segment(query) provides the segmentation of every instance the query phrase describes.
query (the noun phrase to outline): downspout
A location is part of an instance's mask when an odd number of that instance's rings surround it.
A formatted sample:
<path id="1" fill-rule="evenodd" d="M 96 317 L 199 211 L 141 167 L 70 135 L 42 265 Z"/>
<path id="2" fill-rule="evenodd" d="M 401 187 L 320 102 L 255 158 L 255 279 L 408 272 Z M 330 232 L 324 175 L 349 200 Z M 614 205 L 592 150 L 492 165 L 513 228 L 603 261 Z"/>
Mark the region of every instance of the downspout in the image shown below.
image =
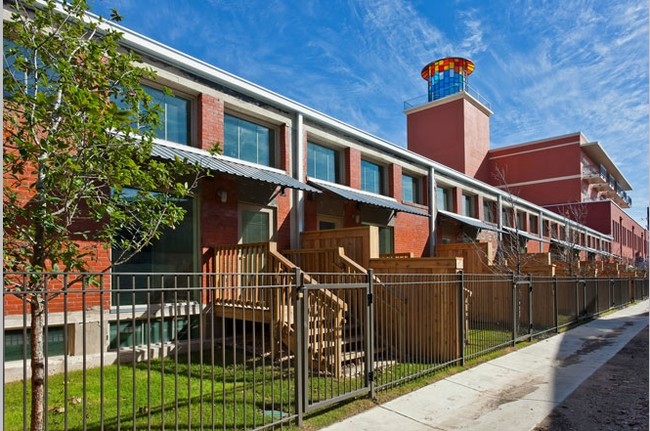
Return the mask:
<path id="1" fill-rule="evenodd" d="M 300 182 L 304 182 L 305 178 L 305 172 L 304 141 L 303 143 L 304 130 L 303 115 L 299 112 L 297 112 L 294 119 L 294 123 L 292 141 L 292 153 L 293 157 L 292 164 L 293 177 Z M 292 250 L 300 248 L 300 235 L 304 228 L 304 211 L 305 191 L 301 190 L 293 190 L 292 197 L 290 221 L 291 219 L 291 235 L 290 242 Z"/>
<path id="2" fill-rule="evenodd" d="M 543 219 L 542 212 L 538 210 L 538 222 L 537 231 L 540 238 L 544 238 L 543 231 Z M 543 241 L 538 241 L 538 249 L 541 254 L 544 250 Z"/>
<path id="3" fill-rule="evenodd" d="M 433 166 L 430 166 L 428 176 L 428 211 L 430 215 L 429 226 L 429 256 L 435 256 L 436 238 L 436 229 L 435 229 L 437 217 L 436 183 L 435 178 L 435 170 Z"/>

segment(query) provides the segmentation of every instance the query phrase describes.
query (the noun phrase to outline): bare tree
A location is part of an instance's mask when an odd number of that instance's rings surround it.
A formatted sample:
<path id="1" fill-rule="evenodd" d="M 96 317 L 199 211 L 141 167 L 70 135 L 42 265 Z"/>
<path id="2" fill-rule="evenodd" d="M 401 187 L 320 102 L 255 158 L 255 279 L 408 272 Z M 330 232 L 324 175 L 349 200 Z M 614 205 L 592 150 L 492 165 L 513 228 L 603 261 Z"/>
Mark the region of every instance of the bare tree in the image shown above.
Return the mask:
<path id="1" fill-rule="evenodd" d="M 572 276 L 577 275 L 583 275 L 585 268 L 580 268 L 580 253 L 582 249 L 583 233 L 569 223 L 569 220 L 581 225 L 585 223 L 588 209 L 582 202 L 563 205 L 557 207 L 556 212 L 567 219 L 565 225 L 560 227 L 561 232 L 551 231 L 551 237 L 556 245 L 553 249 L 552 253 L 553 261 L 565 267 L 568 275 Z"/>

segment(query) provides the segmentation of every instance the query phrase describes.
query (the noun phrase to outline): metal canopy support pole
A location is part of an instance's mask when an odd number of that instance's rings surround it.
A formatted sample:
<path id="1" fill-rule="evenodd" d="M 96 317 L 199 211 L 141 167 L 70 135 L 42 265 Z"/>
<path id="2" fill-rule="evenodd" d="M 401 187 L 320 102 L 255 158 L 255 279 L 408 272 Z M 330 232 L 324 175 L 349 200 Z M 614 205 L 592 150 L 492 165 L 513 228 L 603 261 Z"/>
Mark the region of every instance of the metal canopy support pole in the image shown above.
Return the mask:
<path id="1" fill-rule="evenodd" d="M 291 161 L 292 167 L 293 178 L 301 182 L 305 181 L 305 153 L 304 132 L 303 115 L 300 113 L 296 113 L 293 126 L 292 147 L 293 160 Z M 291 224 L 291 236 L 290 241 L 292 249 L 298 249 L 300 246 L 300 234 L 304 229 L 304 212 L 305 192 L 301 190 L 293 190 L 290 216 Z"/>
<path id="2" fill-rule="evenodd" d="M 428 184 L 428 211 L 430 216 L 429 225 L 429 256 L 435 256 L 436 236 L 435 223 L 436 225 L 437 212 L 436 189 L 435 172 L 434 167 L 429 167 Z"/>

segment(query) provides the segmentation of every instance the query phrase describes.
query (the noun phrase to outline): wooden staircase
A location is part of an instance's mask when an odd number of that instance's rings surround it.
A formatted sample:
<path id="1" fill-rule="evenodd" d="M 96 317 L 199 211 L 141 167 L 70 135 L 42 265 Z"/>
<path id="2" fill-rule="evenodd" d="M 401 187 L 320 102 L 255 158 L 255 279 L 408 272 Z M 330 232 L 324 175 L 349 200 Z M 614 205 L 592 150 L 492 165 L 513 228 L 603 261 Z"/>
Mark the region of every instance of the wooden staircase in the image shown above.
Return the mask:
<path id="1" fill-rule="evenodd" d="M 403 350 L 403 334 L 397 335 L 404 330 L 402 311 L 406 300 L 399 293 L 384 285 L 378 278 L 374 277 L 375 324 L 374 353 L 375 368 L 381 364 L 395 363 Z M 362 373 L 365 368 L 366 355 L 365 326 L 367 307 L 366 290 L 353 291 L 341 289 L 333 292 L 348 305 L 344 318 L 341 336 L 341 345 L 337 348 L 341 355 L 333 362 L 342 364 L 336 375 Z M 288 250 L 281 252 L 298 266 L 322 283 L 366 283 L 368 271 L 346 255 L 343 247 L 331 247 L 333 248 Z M 320 344 L 316 343 L 314 348 L 318 349 Z"/>
<path id="2" fill-rule="evenodd" d="M 273 356 L 280 350 L 282 344 L 295 356 L 296 336 L 294 308 L 298 280 L 293 280 L 297 267 L 294 263 L 277 251 L 277 244 L 273 242 L 224 246 L 212 248 L 213 255 L 206 271 L 213 280 L 208 284 L 226 289 L 217 289 L 213 301 L 220 306 L 214 308 L 229 317 L 238 317 L 271 324 L 275 326 L 276 340 L 272 340 Z M 345 341 L 344 330 L 345 315 L 348 310 L 347 303 L 327 289 L 308 289 L 308 353 L 311 357 L 313 372 L 341 375 L 343 365 L 347 357 L 355 356 L 343 350 L 350 344 Z M 317 281 L 304 274 L 304 285 L 318 285 Z M 238 312 L 243 308 L 248 308 L 245 313 Z"/>

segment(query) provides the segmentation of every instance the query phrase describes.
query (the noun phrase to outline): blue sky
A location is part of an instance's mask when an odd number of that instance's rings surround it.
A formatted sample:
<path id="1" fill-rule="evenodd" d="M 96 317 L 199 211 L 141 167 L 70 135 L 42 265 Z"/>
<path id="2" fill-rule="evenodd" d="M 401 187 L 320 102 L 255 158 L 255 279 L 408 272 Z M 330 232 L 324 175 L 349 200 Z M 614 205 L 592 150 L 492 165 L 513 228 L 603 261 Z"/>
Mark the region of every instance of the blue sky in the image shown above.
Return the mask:
<path id="1" fill-rule="evenodd" d="M 646 0 L 412 0 L 235 1 L 215 0 L 92 0 L 94 11 L 103 14 L 113 6 L 124 16 L 124 26 L 403 147 L 406 137 L 403 101 L 426 94 L 426 83 L 418 74 L 426 63 L 444 56 L 463 56 L 472 59 L 477 66 L 469 81 L 491 104 L 491 144 L 492 148 L 581 131 L 592 141 L 599 141 L 633 186 L 631 215 L 645 226 L 648 201 L 648 110 L 648 4 Z"/>

